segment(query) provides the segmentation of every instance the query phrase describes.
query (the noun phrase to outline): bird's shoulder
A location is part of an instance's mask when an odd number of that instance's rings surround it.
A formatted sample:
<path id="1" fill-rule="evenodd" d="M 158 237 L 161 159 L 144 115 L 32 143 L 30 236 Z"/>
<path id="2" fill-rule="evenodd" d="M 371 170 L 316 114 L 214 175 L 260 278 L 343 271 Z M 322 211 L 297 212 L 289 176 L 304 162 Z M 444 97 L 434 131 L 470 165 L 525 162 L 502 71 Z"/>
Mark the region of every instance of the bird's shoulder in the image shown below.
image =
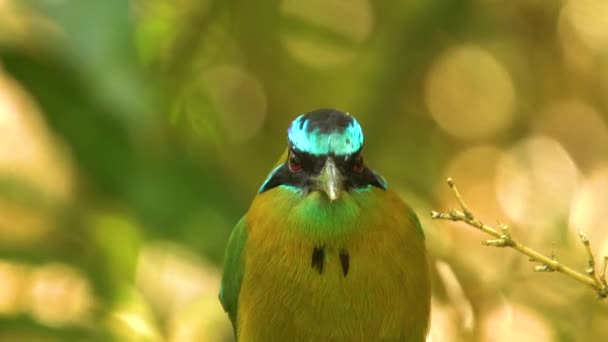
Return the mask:
<path id="1" fill-rule="evenodd" d="M 404 200 L 404 196 L 390 188 L 384 190 L 380 189 L 376 190 L 375 194 L 378 211 L 379 210 L 383 211 L 381 216 L 388 217 L 393 217 L 396 221 L 401 223 L 401 226 L 411 229 L 413 227 L 417 235 L 424 241 L 425 236 L 421 222 L 418 216 L 412 207 Z"/>

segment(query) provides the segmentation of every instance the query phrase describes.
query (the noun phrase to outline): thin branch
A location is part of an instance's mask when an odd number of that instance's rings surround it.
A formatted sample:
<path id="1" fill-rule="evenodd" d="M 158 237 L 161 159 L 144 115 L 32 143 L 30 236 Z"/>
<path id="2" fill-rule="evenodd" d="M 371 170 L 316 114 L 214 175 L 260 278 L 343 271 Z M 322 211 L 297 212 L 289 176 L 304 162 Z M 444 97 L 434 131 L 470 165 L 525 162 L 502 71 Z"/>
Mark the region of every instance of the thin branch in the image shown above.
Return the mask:
<path id="1" fill-rule="evenodd" d="M 607 274 L 608 262 L 608 256 L 604 256 L 604 259 L 600 277 L 602 282 L 604 285 L 604 286 L 608 287 L 608 282 L 606 278 Z"/>
<path id="2" fill-rule="evenodd" d="M 595 259 L 592 251 L 589 240 L 583 232 L 579 232 L 579 236 L 582 242 L 585 247 L 588 257 L 588 268 L 584 271 L 595 281 L 596 285 L 600 288 L 604 285 L 601 280 L 599 276 L 597 276 L 595 267 L 596 269 Z"/>
<path id="3" fill-rule="evenodd" d="M 463 222 L 488 234 L 496 238 L 482 241 L 482 245 L 497 247 L 510 247 L 529 257 L 531 262 L 537 262 L 541 264 L 535 267 L 535 271 L 542 272 L 558 272 L 564 274 L 569 277 L 594 289 L 600 298 L 604 298 L 608 297 L 608 284 L 606 281 L 606 274 L 608 266 L 608 256 L 604 257 L 603 265 L 600 273 L 596 272 L 596 268 L 595 259 L 592 252 L 588 238 L 582 233 L 578 233 L 582 242 L 586 249 L 588 257 L 588 267 L 585 274 L 563 264 L 558 261 L 552 248 L 551 258 L 513 239 L 508 227 L 499 222 L 500 231 L 477 220 L 469 208 L 455 185 L 453 180 L 450 177 L 447 181 L 462 211 L 452 209 L 446 213 L 441 213 L 434 211 L 431 212 L 432 219 L 437 219 Z"/>
<path id="4" fill-rule="evenodd" d="M 455 185 L 455 183 L 452 178 L 448 178 L 447 181 L 448 184 L 452 190 L 456 198 L 466 217 L 470 219 L 473 219 L 473 215 L 472 213 L 464 201 L 464 200 Z"/>

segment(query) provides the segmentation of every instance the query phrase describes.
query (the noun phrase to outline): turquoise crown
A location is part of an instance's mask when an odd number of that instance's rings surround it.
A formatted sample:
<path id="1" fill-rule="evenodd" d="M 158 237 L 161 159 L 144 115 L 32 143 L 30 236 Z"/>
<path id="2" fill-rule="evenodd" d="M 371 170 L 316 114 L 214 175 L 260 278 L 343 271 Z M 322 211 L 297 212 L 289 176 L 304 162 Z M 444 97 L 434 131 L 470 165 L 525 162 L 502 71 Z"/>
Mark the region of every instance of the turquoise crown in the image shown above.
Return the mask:
<path id="1" fill-rule="evenodd" d="M 363 145 L 364 135 L 361 126 L 355 118 L 346 113 L 333 109 L 319 109 L 299 116 L 293 121 L 288 130 L 288 139 L 290 147 L 298 151 L 308 153 L 314 155 L 350 155 L 360 151 Z"/>

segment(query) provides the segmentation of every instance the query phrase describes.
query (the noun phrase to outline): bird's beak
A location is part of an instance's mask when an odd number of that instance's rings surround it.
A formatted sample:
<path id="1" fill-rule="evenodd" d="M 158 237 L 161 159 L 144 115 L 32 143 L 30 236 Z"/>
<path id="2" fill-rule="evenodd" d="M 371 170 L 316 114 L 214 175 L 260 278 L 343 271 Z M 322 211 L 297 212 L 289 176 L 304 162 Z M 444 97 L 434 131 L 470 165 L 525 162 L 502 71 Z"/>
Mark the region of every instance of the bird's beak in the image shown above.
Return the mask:
<path id="1" fill-rule="evenodd" d="M 324 192 L 332 202 L 340 197 L 341 190 L 343 185 L 343 177 L 332 158 L 328 157 L 319 175 L 316 179 L 316 183 L 317 189 Z"/>

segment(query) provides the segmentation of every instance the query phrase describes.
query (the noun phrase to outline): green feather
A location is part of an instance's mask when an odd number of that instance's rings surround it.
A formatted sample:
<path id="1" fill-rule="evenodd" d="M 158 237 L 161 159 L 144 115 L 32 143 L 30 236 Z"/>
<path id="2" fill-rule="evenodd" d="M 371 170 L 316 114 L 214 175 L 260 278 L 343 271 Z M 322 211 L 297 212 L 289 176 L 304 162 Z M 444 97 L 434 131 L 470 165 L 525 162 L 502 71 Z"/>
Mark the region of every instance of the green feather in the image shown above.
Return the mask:
<path id="1" fill-rule="evenodd" d="M 237 327 L 237 317 L 239 296 L 244 270 L 244 250 L 247 239 L 247 231 L 245 227 L 245 216 L 237 224 L 233 230 L 229 239 L 224 262 L 224 269 L 219 296 L 220 301 L 224 309 L 228 314 L 236 335 Z"/>
<path id="2" fill-rule="evenodd" d="M 415 212 L 410 208 L 408 208 L 408 213 L 412 222 L 414 225 L 416 229 L 418 234 L 421 238 L 423 240 L 425 240 L 425 236 L 424 231 L 422 227 L 421 223 Z"/>

